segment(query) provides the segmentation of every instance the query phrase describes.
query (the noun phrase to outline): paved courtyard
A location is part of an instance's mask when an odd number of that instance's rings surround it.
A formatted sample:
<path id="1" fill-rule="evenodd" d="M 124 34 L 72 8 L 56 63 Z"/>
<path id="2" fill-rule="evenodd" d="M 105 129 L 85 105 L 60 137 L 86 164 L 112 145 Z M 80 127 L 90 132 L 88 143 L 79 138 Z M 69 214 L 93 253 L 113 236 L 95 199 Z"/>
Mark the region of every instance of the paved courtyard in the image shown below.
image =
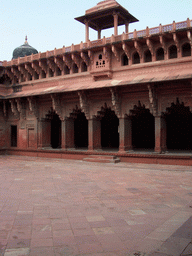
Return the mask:
<path id="1" fill-rule="evenodd" d="M 160 165 L 152 165 L 121 163 L 115 164 L 91 163 L 79 161 L 13 156 L 0 156 L 0 255 L 5 256 L 49 256 L 70 255 L 74 256 L 81 255 L 104 256 L 129 256 L 167 256 L 192 255 L 192 167 Z"/>

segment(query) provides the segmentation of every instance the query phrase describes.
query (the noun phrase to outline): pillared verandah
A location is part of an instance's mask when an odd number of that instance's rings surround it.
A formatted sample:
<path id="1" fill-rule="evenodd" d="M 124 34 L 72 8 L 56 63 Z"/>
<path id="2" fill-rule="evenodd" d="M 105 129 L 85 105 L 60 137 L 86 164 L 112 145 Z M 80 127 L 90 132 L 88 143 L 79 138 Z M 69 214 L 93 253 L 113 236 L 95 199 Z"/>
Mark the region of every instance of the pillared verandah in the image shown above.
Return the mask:
<path id="1" fill-rule="evenodd" d="M 75 19 L 85 25 L 85 42 L 42 53 L 30 46 L 26 40 L 24 44 L 14 50 L 12 60 L 0 62 L 0 147 L 2 152 L 6 151 L 11 154 L 24 154 L 82 159 L 87 155 L 116 155 L 123 161 L 135 161 L 157 163 L 191 164 L 192 136 L 192 92 L 192 55 L 192 22 L 189 18 L 186 21 L 159 26 L 138 31 L 129 32 L 129 23 L 139 21 L 115 0 L 107 0 L 99 3 L 94 7 L 86 11 L 84 15 Z M 114 34 L 110 37 L 101 37 L 101 32 L 114 26 Z M 89 35 L 90 27 L 98 32 L 98 39 L 91 42 Z M 121 25 L 125 25 L 125 32 L 119 36 L 117 28 Z"/>

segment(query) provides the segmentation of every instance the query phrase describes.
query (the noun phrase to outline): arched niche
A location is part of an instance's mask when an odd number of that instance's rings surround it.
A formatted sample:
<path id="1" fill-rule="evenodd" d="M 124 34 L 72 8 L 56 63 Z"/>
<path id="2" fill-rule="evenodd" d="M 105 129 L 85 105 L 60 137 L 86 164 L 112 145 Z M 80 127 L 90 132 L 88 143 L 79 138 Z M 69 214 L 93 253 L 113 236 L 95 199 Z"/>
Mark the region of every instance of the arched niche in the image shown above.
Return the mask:
<path id="1" fill-rule="evenodd" d="M 156 61 L 164 60 L 164 49 L 161 47 L 157 49 L 156 54 Z"/>
<path id="2" fill-rule="evenodd" d="M 152 62 L 152 56 L 150 50 L 146 50 L 144 53 L 144 62 Z"/>
<path id="3" fill-rule="evenodd" d="M 182 57 L 186 57 L 191 56 L 191 45 L 188 43 L 184 43 L 182 46 Z"/>
<path id="4" fill-rule="evenodd" d="M 135 52 L 132 56 L 132 64 L 139 64 L 140 62 L 140 57 L 138 53 L 139 52 Z"/>
<path id="5" fill-rule="evenodd" d="M 155 143 L 155 123 L 154 116 L 151 114 L 149 109 L 145 108 L 145 105 L 141 105 L 140 101 L 138 101 L 138 105 L 134 105 L 134 106 L 132 110 L 130 110 L 130 115 L 132 122 L 132 141 L 133 149 L 145 149 L 143 150 L 150 149 L 154 149 Z"/>

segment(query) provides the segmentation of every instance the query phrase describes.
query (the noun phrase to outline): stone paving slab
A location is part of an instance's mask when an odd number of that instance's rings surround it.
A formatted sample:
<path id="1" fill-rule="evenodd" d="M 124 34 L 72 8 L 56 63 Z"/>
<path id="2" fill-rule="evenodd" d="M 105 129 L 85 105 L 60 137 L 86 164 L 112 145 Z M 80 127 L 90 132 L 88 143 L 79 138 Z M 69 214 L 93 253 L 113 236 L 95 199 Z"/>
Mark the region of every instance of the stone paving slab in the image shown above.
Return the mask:
<path id="1" fill-rule="evenodd" d="M 192 254 L 192 167 L 121 163 L 115 164 L 107 163 L 91 163 L 79 161 L 13 156 L 0 156 L 0 256 L 20 256 L 24 255 L 37 256 L 43 255 L 48 256 L 67 255 L 116 256 L 188 256 Z"/>

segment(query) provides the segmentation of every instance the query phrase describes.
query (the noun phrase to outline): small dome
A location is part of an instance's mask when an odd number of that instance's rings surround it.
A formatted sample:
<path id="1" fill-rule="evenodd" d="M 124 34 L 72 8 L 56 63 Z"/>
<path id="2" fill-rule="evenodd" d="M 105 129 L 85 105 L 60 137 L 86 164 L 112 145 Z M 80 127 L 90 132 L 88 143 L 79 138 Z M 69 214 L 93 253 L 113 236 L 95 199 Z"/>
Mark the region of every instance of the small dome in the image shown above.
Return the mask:
<path id="1" fill-rule="evenodd" d="M 13 52 L 13 58 L 11 59 L 16 59 L 20 57 L 23 57 L 28 56 L 32 54 L 37 54 L 38 52 L 37 50 L 28 44 L 27 40 L 27 36 L 26 35 L 25 41 L 26 42 L 22 45 L 16 48 L 15 49 Z"/>

